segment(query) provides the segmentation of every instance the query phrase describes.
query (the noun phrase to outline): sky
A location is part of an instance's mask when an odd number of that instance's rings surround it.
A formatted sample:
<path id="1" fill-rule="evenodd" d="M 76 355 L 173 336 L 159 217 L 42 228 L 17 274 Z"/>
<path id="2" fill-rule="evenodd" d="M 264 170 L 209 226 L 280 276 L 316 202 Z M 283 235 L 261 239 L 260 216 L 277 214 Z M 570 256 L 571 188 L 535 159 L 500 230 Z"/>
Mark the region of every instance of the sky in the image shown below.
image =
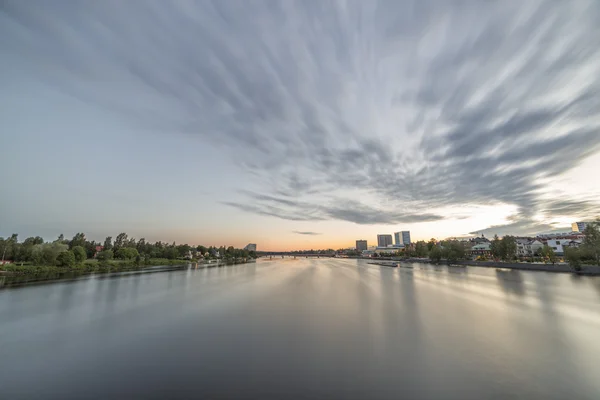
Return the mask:
<path id="1" fill-rule="evenodd" d="M 18 232 L 21 239 L 36 234 L 50 241 L 61 233 L 68 237 L 79 231 L 98 241 L 123 231 L 136 238 L 193 244 L 242 246 L 256 242 L 260 251 L 351 247 L 358 238 L 375 245 L 377 234 L 410 229 L 413 240 L 482 234 L 519 235 L 570 229 L 570 223 L 600 217 L 600 1 L 555 1 L 264 1 L 79 1 L 5 0 L 0 3 L 0 181 L 0 237 Z"/>

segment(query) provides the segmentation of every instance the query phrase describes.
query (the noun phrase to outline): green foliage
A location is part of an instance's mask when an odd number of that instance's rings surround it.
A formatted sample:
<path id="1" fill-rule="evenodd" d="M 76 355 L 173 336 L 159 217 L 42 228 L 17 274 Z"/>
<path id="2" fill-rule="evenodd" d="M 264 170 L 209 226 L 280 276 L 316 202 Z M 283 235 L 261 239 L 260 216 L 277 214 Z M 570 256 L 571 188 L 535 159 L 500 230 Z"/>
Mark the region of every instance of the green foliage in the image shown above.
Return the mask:
<path id="1" fill-rule="evenodd" d="M 600 219 L 598 219 L 594 222 L 588 223 L 584 231 L 585 237 L 583 244 L 583 246 L 586 252 L 596 265 L 600 265 Z"/>
<path id="2" fill-rule="evenodd" d="M 56 262 L 58 266 L 68 267 L 72 267 L 75 263 L 76 262 L 75 255 L 73 251 L 67 250 L 69 251 L 64 251 L 60 253 L 57 257 Z"/>
<path id="3" fill-rule="evenodd" d="M 566 248 L 565 251 L 565 257 L 570 266 L 576 271 L 580 271 L 582 269 L 581 264 L 582 266 L 582 252 L 580 249 L 576 248 Z"/>
<path id="4" fill-rule="evenodd" d="M 551 262 L 549 263 L 555 264 L 557 258 L 554 251 L 550 246 L 546 245 L 545 244 L 541 250 L 541 254 L 543 258 L 545 263 Z"/>
<path id="5" fill-rule="evenodd" d="M 491 242 L 491 252 L 494 259 L 501 259 L 504 261 L 511 261 L 516 259 L 517 249 L 517 245 L 515 237 L 508 235 L 504 236 L 501 240 L 496 234 Z"/>
<path id="6" fill-rule="evenodd" d="M 507 235 L 502 238 L 501 243 L 501 258 L 505 261 L 511 261 L 516 258 L 517 250 L 517 245 L 516 240 L 514 236 Z"/>
<path id="7" fill-rule="evenodd" d="M 14 260 L 15 248 L 18 241 L 18 234 L 12 234 L 10 238 L 4 239 L 0 239 L 0 246 L 1 250 L 2 260 L 8 260 L 6 259 Z"/>
<path id="8" fill-rule="evenodd" d="M 113 247 L 112 242 L 112 238 L 113 237 L 109 236 L 107 238 L 106 236 L 103 246 L 103 250 L 112 250 Z"/>
<path id="9" fill-rule="evenodd" d="M 61 243 L 63 242 L 56 241 L 52 243 L 46 243 L 33 246 L 31 260 L 34 264 L 48 266 L 52 266 L 56 265 L 58 255 L 63 252 L 68 250 L 68 245 Z"/>
<path id="10" fill-rule="evenodd" d="M 490 244 L 491 253 L 493 258 L 496 259 L 500 259 L 502 256 L 502 248 L 501 241 L 498 236 L 496 234 Z"/>
<path id="11" fill-rule="evenodd" d="M 465 255 L 465 248 L 463 243 L 458 241 L 450 241 L 445 243 L 443 248 L 443 252 L 449 263 L 455 262 L 459 260 L 464 259 Z"/>
<path id="12" fill-rule="evenodd" d="M 429 252 L 429 259 L 433 262 L 437 262 L 441 261 L 442 257 L 442 250 L 439 246 L 435 245 L 437 246 L 433 246 L 431 250 Z"/>
<path id="13" fill-rule="evenodd" d="M 417 241 L 415 245 L 415 255 L 422 258 L 427 257 L 427 256 L 429 252 L 428 244 L 424 241 Z"/>
<path id="14" fill-rule="evenodd" d="M 428 252 L 432 252 L 431 251 L 437 244 L 437 242 L 435 238 L 431 238 L 427 244 L 427 245 Z"/>
<path id="15" fill-rule="evenodd" d="M 23 243 L 18 243 L 18 235 L 14 234 L 8 238 L 0 238 L 0 256 L 4 256 L 6 260 L 34 264 L 26 271 L 49 271 L 53 268 L 59 268 L 61 272 L 75 267 L 63 265 L 70 265 L 70 255 L 60 255 L 70 249 L 78 269 L 90 271 L 100 268 L 120 268 L 124 265 L 171 265 L 183 263 L 182 258 L 199 258 L 208 252 L 214 255 L 218 255 L 226 261 L 235 262 L 250 258 L 256 258 L 256 253 L 241 249 L 236 249 L 231 246 L 218 248 L 201 246 L 193 247 L 187 244 L 165 243 L 161 242 L 149 243 L 143 238 L 138 241 L 124 233 L 118 234 L 114 245 L 110 236 L 104 240 L 104 250 L 96 254 L 96 247 L 99 243 L 87 240 L 84 233 L 78 233 L 70 240 L 65 240 L 64 235 L 60 235 L 54 242 L 44 243 L 40 236 L 26 238 Z M 121 260 L 112 261 L 115 255 Z M 94 257 L 96 255 L 97 259 L 85 261 Z M 321 250 L 326 253 L 334 250 Z"/>
<path id="16" fill-rule="evenodd" d="M 104 250 L 100 252 L 99 252 L 96 257 L 99 261 L 105 261 L 112 260 L 114 256 L 114 254 L 112 250 Z"/>
<path id="17" fill-rule="evenodd" d="M 87 256 L 87 253 L 83 246 L 76 246 L 72 248 L 72 251 L 75 257 L 75 259 L 77 263 L 81 263 L 86 260 Z"/>
<path id="18" fill-rule="evenodd" d="M 130 260 L 135 258 L 140 255 L 139 254 L 138 250 L 136 248 L 126 247 L 122 247 L 124 248 L 120 248 L 116 251 L 115 256 L 120 259 Z"/>
<path id="19" fill-rule="evenodd" d="M 79 246 L 83 248 L 86 244 L 86 238 L 84 233 L 77 233 L 69 243 L 69 248 L 72 249 L 75 247 Z"/>
<path id="20" fill-rule="evenodd" d="M 120 233 L 116 238 L 114 242 L 113 248 L 115 252 L 119 249 L 125 246 L 128 239 L 128 237 L 126 233 Z"/>

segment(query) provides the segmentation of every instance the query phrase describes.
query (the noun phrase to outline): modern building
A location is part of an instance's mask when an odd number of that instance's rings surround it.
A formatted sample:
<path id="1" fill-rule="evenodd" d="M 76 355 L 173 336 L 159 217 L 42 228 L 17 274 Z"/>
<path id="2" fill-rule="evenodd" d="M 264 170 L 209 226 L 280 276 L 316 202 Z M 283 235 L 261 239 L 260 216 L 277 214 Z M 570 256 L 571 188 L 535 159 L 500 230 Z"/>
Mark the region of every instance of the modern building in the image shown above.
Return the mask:
<path id="1" fill-rule="evenodd" d="M 392 245 L 392 235 L 390 234 L 380 234 L 378 235 L 377 236 L 377 247 L 387 247 Z"/>
<path id="2" fill-rule="evenodd" d="M 410 231 L 403 231 L 401 232 L 402 238 L 402 243 L 406 246 L 410 245 L 411 244 Z"/>
<path id="3" fill-rule="evenodd" d="M 410 232 L 408 231 L 403 231 L 399 232 L 394 232 L 395 246 L 398 247 L 407 246 L 411 244 L 410 237 Z"/>
<path id="4" fill-rule="evenodd" d="M 251 243 L 244 247 L 244 250 L 251 251 L 257 251 L 257 245 L 253 243 Z"/>
<path id="5" fill-rule="evenodd" d="M 575 232 L 584 232 L 585 229 L 587 224 L 589 223 L 585 222 L 575 222 L 573 223 L 572 224 L 572 231 Z"/>
<path id="6" fill-rule="evenodd" d="M 356 240 L 356 250 L 359 251 L 366 251 L 368 248 L 367 240 Z"/>

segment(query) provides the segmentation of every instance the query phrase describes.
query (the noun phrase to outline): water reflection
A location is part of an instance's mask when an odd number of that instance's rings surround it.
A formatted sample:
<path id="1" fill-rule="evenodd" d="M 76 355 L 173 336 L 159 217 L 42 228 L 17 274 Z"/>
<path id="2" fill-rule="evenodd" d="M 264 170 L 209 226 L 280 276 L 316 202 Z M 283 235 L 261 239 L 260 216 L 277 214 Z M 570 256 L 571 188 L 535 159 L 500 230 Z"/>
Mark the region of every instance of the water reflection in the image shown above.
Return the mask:
<path id="1" fill-rule="evenodd" d="M 508 293 L 512 293 L 521 296 L 525 294 L 525 288 L 523 282 L 523 278 L 521 272 L 518 270 L 508 270 L 496 269 L 496 275 L 500 284 L 504 289 Z"/>
<path id="2" fill-rule="evenodd" d="M 463 268 L 414 264 L 412 269 L 379 267 L 360 260 L 302 259 L 269 261 L 223 268 L 172 270 L 168 272 L 93 276 L 50 285 L 36 285 L 0 290 L 0 385 L 5 398 L 81 398 L 85 397 L 174 398 L 305 398 L 436 399 L 525 398 L 529 399 L 598 398 L 600 385 L 592 372 L 600 370 L 600 346 L 595 339 L 600 333 L 599 281 L 594 278 L 520 271 L 506 271 L 473 267 Z"/>

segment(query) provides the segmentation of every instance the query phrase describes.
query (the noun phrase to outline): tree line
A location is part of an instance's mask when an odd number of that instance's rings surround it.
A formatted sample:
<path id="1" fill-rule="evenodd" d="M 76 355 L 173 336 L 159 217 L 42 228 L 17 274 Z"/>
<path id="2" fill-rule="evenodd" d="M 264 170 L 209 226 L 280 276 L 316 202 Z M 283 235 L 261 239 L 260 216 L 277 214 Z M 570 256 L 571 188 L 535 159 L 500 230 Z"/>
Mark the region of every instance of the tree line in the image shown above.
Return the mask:
<path id="1" fill-rule="evenodd" d="M 585 237 L 581 246 L 577 247 L 570 247 L 565 250 L 565 258 L 572 268 L 578 271 L 582 269 L 582 264 L 595 265 L 600 266 L 600 218 L 595 221 L 587 224 L 584 233 Z"/>
<path id="2" fill-rule="evenodd" d="M 76 233 L 71 240 L 65 238 L 62 234 L 55 240 L 51 242 L 46 242 L 39 236 L 26 238 L 23 242 L 19 242 L 17 233 L 7 238 L 0 238 L 0 253 L 3 261 L 9 260 L 15 262 L 29 263 L 42 266 L 71 266 L 82 263 L 87 259 L 95 258 L 102 262 L 114 259 L 142 261 L 149 259 L 166 259 L 170 260 L 183 259 L 216 258 L 231 259 L 256 258 L 255 252 L 242 249 L 236 249 L 232 246 L 227 247 L 201 246 L 203 245 L 193 246 L 186 244 L 167 243 L 159 241 L 152 243 L 142 238 L 138 240 L 123 233 L 118 234 L 113 241 L 113 236 L 106 237 L 102 243 L 87 239 L 84 233 Z"/>

